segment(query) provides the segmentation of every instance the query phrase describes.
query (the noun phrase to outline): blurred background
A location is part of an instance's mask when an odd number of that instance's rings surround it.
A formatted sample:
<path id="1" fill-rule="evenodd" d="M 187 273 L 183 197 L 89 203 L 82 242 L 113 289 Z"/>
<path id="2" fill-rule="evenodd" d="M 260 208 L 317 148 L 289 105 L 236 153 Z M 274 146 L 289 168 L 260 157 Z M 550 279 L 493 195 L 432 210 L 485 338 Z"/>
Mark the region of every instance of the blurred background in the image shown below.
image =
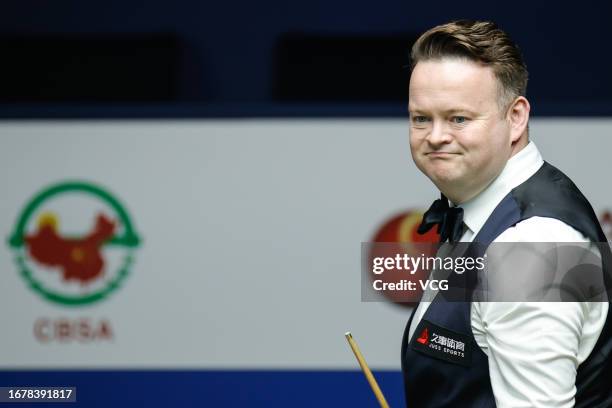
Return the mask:
<path id="1" fill-rule="evenodd" d="M 78 406 L 376 406 L 376 402 L 343 336 L 351 329 L 392 407 L 404 404 L 399 360 L 402 331 L 412 309 L 406 305 L 361 301 L 360 243 L 374 240 L 410 242 L 417 239 L 415 222 L 438 193 L 413 165 L 408 148 L 407 99 L 409 49 L 419 34 L 432 26 L 460 18 L 495 20 L 521 46 L 529 71 L 528 98 L 532 104 L 531 136 L 547 160 L 567 173 L 590 199 L 606 230 L 611 230 L 612 193 L 607 185 L 612 147 L 612 58 L 609 53 L 611 4 L 582 2 L 569 8 L 534 2 L 497 3 L 440 1 L 436 3 L 337 1 L 282 2 L 108 1 L 5 1 L 0 14 L 0 234 L 0 322 L 3 332 L 0 354 L 0 386 L 77 386 Z"/>

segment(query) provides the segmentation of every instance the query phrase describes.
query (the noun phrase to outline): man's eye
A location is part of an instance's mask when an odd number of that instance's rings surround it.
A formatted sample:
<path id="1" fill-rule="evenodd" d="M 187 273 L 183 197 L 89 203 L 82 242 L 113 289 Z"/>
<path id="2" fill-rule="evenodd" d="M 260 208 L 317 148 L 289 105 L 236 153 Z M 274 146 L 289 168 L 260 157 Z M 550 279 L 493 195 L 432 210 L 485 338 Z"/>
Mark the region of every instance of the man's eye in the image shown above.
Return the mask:
<path id="1" fill-rule="evenodd" d="M 465 123 L 467 120 L 467 118 L 463 116 L 456 116 L 452 117 L 452 122 L 459 124 Z"/>
<path id="2" fill-rule="evenodd" d="M 414 122 L 417 123 L 426 123 L 428 120 L 428 118 L 424 116 L 414 116 L 413 119 Z"/>

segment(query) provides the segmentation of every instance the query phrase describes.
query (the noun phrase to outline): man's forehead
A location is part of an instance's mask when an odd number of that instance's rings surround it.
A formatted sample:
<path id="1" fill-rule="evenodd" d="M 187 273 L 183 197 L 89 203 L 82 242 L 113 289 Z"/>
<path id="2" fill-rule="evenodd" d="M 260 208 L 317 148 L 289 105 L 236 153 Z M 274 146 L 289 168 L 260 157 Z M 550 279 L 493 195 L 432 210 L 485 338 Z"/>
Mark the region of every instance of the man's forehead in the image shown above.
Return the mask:
<path id="1" fill-rule="evenodd" d="M 448 56 L 446 57 L 426 59 L 418 62 L 413 68 L 412 75 L 416 73 L 426 73 L 434 71 L 437 73 L 449 73 L 459 78 L 466 75 L 473 73 L 479 76 L 487 76 L 491 78 L 495 77 L 494 71 L 492 67 L 480 62 L 471 60 L 467 58 L 461 57 Z"/>
<path id="2" fill-rule="evenodd" d="M 476 111 L 497 101 L 497 92 L 493 91 L 489 92 L 480 88 L 460 87 L 451 88 L 447 87 L 435 87 L 429 88 L 428 87 L 412 89 L 409 94 L 408 107 L 410 111 L 429 111 L 433 110 L 445 113 L 451 113 L 457 111 Z"/>
<path id="3" fill-rule="evenodd" d="M 460 110 L 475 110 L 496 101 L 499 95 L 498 82 L 491 68 L 465 59 L 451 58 L 447 58 L 439 60 L 429 60 L 420 62 L 415 66 L 410 80 L 409 95 L 409 107 L 410 111 L 421 109 L 425 110 L 434 109 L 443 111 Z"/>

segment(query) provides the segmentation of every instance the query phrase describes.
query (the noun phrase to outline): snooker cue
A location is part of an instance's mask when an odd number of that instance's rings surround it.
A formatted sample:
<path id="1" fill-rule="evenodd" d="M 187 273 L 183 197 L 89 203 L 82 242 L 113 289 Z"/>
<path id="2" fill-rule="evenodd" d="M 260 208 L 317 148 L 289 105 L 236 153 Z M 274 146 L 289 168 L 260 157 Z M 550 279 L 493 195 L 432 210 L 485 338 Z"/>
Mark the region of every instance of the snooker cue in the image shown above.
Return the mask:
<path id="1" fill-rule="evenodd" d="M 361 353 L 357 344 L 353 338 L 351 332 L 346 332 L 345 336 L 354 354 L 357 359 L 359 364 L 367 379 L 379 403 L 382 408 L 390 408 L 379 386 Z"/>

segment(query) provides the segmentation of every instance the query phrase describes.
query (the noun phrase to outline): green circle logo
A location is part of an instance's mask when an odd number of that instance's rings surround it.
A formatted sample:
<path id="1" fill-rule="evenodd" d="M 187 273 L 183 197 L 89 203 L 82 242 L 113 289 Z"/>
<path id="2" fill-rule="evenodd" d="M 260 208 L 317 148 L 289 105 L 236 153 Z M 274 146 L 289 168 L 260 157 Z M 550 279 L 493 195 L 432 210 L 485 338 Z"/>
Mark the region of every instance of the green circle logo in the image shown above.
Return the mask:
<path id="1" fill-rule="evenodd" d="M 48 187 L 34 196 L 22 211 L 8 241 L 15 254 L 15 260 L 20 274 L 33 290 L 47 300 L 67 306 L 75 306 L 89 304 L 102 300 L 119 287 L 128 275 L 134 259 L 134 252 L 140 242 L 127 211 L 114 196 L 99 186 L 83 182 L 65 182 Z"/>

